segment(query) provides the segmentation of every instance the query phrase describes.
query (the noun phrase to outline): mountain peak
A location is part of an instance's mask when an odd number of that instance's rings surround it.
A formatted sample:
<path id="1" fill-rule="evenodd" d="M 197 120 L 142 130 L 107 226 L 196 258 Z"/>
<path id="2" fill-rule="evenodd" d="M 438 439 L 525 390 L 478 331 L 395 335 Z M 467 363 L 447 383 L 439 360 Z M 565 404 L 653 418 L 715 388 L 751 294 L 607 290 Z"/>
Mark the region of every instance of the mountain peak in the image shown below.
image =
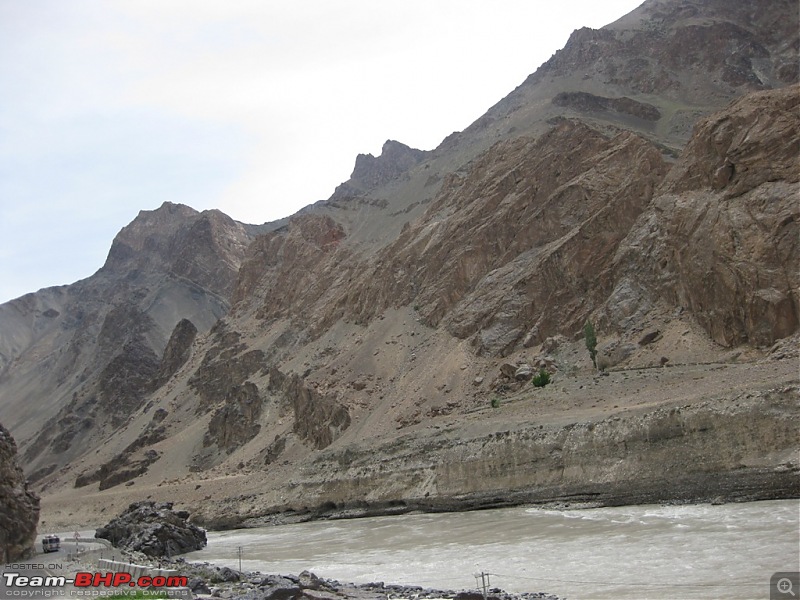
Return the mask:
<path id="1" fill-rule="evenodd" d="M 331 199 L 360 195 L 386 183 L 408 171 L 425 160 L 430 153 L 422 150 L 416 149 L 397 141 L 389 139 L 382 146 L 381 154 L 377 157 L 370 153 L 357 155 L 354 168 L 349 180 L 337 187 Z"/>
<path id="2" fill-rule="evenodd" d="M 129 267 L 134 263 L 139 267 L 163 265 L 167 258 L 170 247 L 170 241 L 181 227 L 200 213 L 187 205 L 165 202 L 156 210 L 142 210 L 131 223 L 121 229 L 114 239 L 103 269 L 119 269 Z"/>
<path id="3" fill-rule="evenodd" d="M 168 273 L 188 279 L 224 297 L 229 296 L 245 248 L 259 231 L 260 227 L 241 224 L 217 209 L 200 212 L 186 205 L 164 202 L 158 209 L 147 211 L 141 211 L 131 223 L 122 229 L 114 239 L 105 264 L 101 271 L 119 276 L 129 276 L 139 273 Z"/>

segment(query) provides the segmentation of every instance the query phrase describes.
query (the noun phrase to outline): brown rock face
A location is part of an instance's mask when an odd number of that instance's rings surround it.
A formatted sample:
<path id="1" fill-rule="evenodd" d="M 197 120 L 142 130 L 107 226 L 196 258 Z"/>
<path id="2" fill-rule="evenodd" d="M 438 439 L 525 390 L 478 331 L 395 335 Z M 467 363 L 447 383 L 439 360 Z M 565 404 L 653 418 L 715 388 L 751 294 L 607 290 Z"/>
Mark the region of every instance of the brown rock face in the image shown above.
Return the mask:
<path id="1" fill-rule="evenodd" d="M 800 178 L 800 135 L 798 111 L 800 104 L 800 88 L 796 85 L 778 90 L 745 96 L 726 109 L 698 123 L 694 133 L 679 162 L 666 179 L 660 192 L 675 194 L 707 189 L 721 191 L 724 199 L 729 200 L 742 195 L 768 182 L 781 181 L 796 183 Z"/>
<path id="2" fill-rule="evenodd" d="M 39 515 L 39 497 L 27 489 L 27 482 L 17 462 L 17 451 L 16 444 L 10 433 L 0 424 L 0 562 L 4 563 L 25 559 L 32 555 Z"/>
<path id="3" fill-rule="evenodd" d="M 302 322 L 308 318 L 319 304 L 330 304 L 331 292 L 336 282 L 342 284 L 350 265 L 347 261 L 351 254 L 340 246 L 345 237 L 344 229 L 330 217 L 317 215 L 297 215 L 285 227 L 257 238 L 249 248 L 241 269 L 233 297 L 234 313 L 251 309 L 257 311 L 258 317 L 265 320 L 288 317 Z"/>
<path id="4" fill-rule="evenodd" d="M 351 417 L 346 407 L 337 402 L 335 398 L 323 395 L 313 388 L 305 385 L 302 379 L 295 374 L 287 376 L 274 368 L 270 370 L 270 389 L 282 394 L 285 402 L 291 406 L 294 414 L 293 432 L 317 449 L 322 449 L 330 445 L 351 423 Z"/>
<path id="5" fill-rule="evenodd" d="M 658 149 L 642 138 L 626 132 L 611 139 L 580 123 L 565 121 L 538 140 L 523 138 L 497 145 L 476 162 L 464 178 L 451 176 L 425 216 L 403 232 L 348 292 L 347 304 L 365 321 L 389 306 L 415 305 L 429 326 L 443 325 L 456 337 L 472 339 L 480 354 L 501 355 L 514 350 L 533 329 L 534 344 L 553 334 L 579 328 L 588 313 L 612 288 L 610 267 L 617 245 L 646 206 L 667 168 Z"/>
<path id="6" fill-rule="evenodd" d="M 623 244 L 616 260 L 620 283 L 638 280 L 638 285 L 649 288 L 645 296 L 664 298 L 675 305 L 688 308 L 718 344 L 729 346 L 747 342 L 763 347 L 798 330 L 800 276 L 796 267 L 800 262 L 800 207 L 797 200 L 800 189 L 800 86 L 746 96 L 727 109 L 701 122 L 676 167 L 670 172 L 653 203 Z M 630 288 L 620 284 L 610 303 L 621 302 Z"/>
<path id="7" fill-rule="evenodd" d="M 262 410 L 262 401 L 257 388 L 253 383 L 247 382 L 241 385 L 231 388 L 226 397 L 222 406 L 216 410 L 210 421 L 207 433 L 204 438 L 204 447 L 214 444 L 223 451 L 230 453 L 255 437 L 260 431 L 259 421 Z"/>
<path id="8" fill-rule="evenodd" d="M 154 211 L 142 211 L 133 222 L 121 230 L 115 238 L 103 270 L 114 272 L 130 272 L 132 278 L 138 277 L 140 272 L 152 272 L 169 273 L 186 279 L 225 298 L 230 296 L 244 251 L 260 228 L 239 223 L 217 210 L 200 213 L 189 207 L 165 202 L 160 208 Z"/>

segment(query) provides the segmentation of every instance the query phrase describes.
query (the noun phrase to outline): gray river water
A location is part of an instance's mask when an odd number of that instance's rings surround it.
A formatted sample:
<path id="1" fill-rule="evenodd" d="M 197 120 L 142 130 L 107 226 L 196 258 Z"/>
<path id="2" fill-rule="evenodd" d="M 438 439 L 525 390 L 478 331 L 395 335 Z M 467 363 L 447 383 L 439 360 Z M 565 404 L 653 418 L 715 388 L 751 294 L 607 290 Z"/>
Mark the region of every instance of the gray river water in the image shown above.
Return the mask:
<path id="1" fill-rule="evenodd" d="M 800 571 L 800 500 L 719 505 L 637 506 L 566 511 L 522 507 L 465 513 L 421 514 L 351 520 L 325 521 L 266 528 L 209 533 L 209 544 L 204 550 L 186 555 L 187 560 L 206 561 L 239 569 L 238 548 L 242 548 L 242 569 L 294 575 L 306 569 L 327 578 L 360 583 L 380 581 L 445 589 L 476 589 L 475 573 L 489 572 L 491 585 L 510 591 L 545 591 L 569 599 L 716 598 L 769 598 L 769 580 L 776 571 Z"/>

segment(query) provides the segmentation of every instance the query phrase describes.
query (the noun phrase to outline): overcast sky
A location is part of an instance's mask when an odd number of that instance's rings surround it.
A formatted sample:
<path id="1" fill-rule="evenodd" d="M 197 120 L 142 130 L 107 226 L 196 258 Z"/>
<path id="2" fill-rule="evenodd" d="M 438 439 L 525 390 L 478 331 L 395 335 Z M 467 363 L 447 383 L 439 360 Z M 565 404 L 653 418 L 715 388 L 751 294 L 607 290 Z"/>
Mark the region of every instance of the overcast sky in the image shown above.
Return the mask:
<path id="1" fill-rule="evenodd" d="M 0 0 L 0 303 L 46 286 L 70 283 L 93 274 L 102 265 L 114 235 L 143 209 L 155 209 L 165 201 L 185 203 L 199 210 L 217 208 L 241 221 L 259 223 L 290 215 L 303 206 L 329 196 L 350 175 L 357 153 L 379 154 L 384 141 L 392 138 L 417 148 L 432 149 L 447 135 L 468 126 L 564 45 L 573 30 L 583 26 L 599 28 L 633 10 L 642 0 L 400 0 Z"/>

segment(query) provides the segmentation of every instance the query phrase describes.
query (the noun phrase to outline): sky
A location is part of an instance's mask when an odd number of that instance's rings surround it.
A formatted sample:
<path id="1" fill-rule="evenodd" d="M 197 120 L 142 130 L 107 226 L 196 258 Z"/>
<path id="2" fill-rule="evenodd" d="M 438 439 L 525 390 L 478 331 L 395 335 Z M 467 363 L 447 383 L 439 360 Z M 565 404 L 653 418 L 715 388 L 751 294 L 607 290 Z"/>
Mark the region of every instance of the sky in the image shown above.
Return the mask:
<path id="1" fill-rule="evenodd" d="M 565 43 L 572 31 L 584 26 L 598 28 L 632 11 L 642 0 L 402 0 L 19 0 L 0 1 L 0 303 L 44 287 L 67 284 L 89 276 L 102 266 L 114 236 L 142 210 L 153 210 L 166 201 L 186 204 L 198 210 L 217 208 L 242 222 L 261 223 L 290 215 L 306 205 L 330 196 L 338 184 L 348 179 L 358 153 L 378 155 L 387 138 L 429 151 L 452 132 L 462 130 L 521 83 Z"/>

